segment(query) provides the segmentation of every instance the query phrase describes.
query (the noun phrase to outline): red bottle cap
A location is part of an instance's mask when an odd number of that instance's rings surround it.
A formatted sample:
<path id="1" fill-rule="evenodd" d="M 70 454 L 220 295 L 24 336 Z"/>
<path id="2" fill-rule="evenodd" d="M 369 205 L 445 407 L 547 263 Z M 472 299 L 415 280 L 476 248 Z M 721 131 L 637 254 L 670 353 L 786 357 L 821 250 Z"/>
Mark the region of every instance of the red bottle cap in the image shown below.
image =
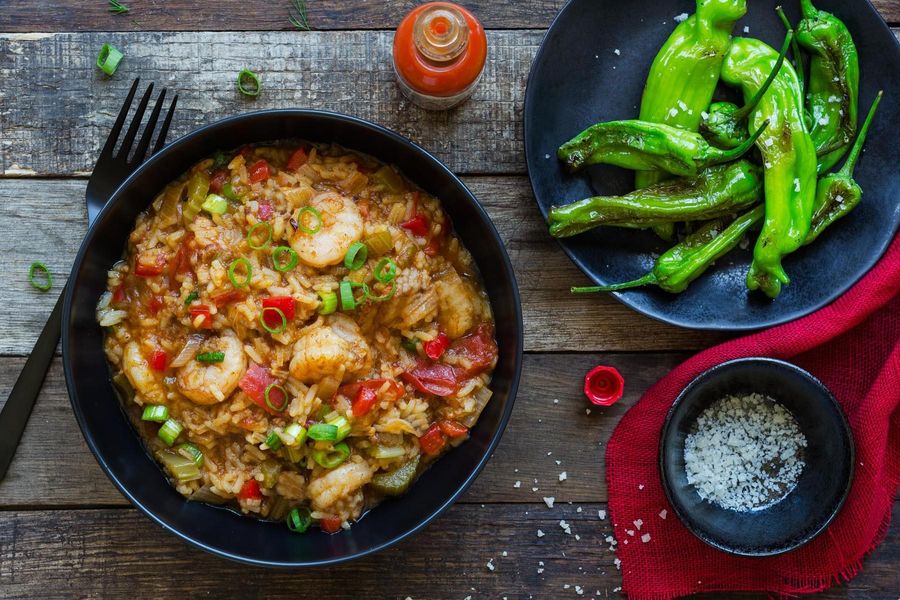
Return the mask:
<path id="1" fill-rule="evenodd" d="M 623 394 L 624 384 L 624 379 L 618 371 L 613 367 L 601 365 L 589 371 L 585 377 L 584 392 L 587 397 L 594 405 L 601 406 L 611 406 L 621 398 Z"/>

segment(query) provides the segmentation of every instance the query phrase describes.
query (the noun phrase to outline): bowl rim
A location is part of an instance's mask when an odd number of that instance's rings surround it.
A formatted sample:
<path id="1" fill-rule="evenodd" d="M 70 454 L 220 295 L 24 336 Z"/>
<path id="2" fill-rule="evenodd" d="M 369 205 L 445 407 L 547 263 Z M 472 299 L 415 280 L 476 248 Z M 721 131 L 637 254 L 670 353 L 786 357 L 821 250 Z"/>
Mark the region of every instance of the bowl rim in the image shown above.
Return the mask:
<path id="1" fill-rule="evenodd" d="M 63 370 L 70 403 L 83 438 L 103 471 L 129 502 L 166 531 L 191 545 L 211 554 L 244 564 L 275 568 L 293 568 L 327 566 L 350 561 L 382 551 L 418 533 L 449 509 L 472 484 L 492 457 L 508 424 L 515 403 L 523 365 L 524 329 L 521 298 L 515 274 L 506 248 L 492 220 L 476 197 L 455 173 L 434 155 L 413 141 L 383 126 L 361 118 L 337 112 L 305 108 L 286 108 L 251 111 L 223 118 L 188 132 L 164 147 L 144 162 L 116 188 L 85 234 L 77 253 L 64 291 L 61 336 Z M 77 280 L 77 274 L 98 231 L 98 225 L 115 203 L 120 202 L 125 192 L 142 173 L 175 149 L 241 121 L 273 118 L 306 118 L 330 120 L 358 127 L 407 147 L 437 167 L 452 185 L 459 189 L 489 229 L 492 241 L 500 251 L 501 266 L 508 276 L 514 315 L 516 336 L 514 341 L 513 364 L 508 396 L 497 427 L 490 437 L 488 445 L 470 473 L 451 495 L 415 526 L 389 538 L 377 545 L 342 556 L 316 560 L 262 560 L 222 550 L 184 533 L 161 518 L 143 504 L 115 475 L 99 450 L 81 408 L 74 376 L 69 348 L 72 341 L 70 329 L 75 286 L 68 283 Z"/>
<path id="2" fill-rule="evenodd" d="M 797 549 L 811 542 L 827 529 L 841 511 L 851 490 L 855 474 L 856 454 L 854 437 L 845 413 L 831 390 L 814 375 L 801 367 L 785 360 L 762 356 L 748 356 L 729 360 L 715 365 L 705 370 L 693 378 L 680 392 L 667 412 L 661 433 L 658 448 L 658 465 L 661 482 L 667 499 L 684 527 L 698 539 L 718 550 L 737 556 L 755 558 L 762 558 L 780 555 Z M 847 439 L 849 452 L 849 468 L 847 480 L 843 487 L 841 494 L 828 517 L 817 527 L 796 543 L 771 550 L 753 551 L 737 548 L 720 543 L 706 535 L 696 527 L 688 522 L 684 508 L 675 499 L 665 463 L 666 449 L 666 441 L 669 435 L 674 414 L 692 389 L 710 380 L 721 372 L 735 366 L 749 363 L 756 363 L 778 368 L 807 380 L 823 391 L 832 409 L 839 417 L 841 428 Z"/>

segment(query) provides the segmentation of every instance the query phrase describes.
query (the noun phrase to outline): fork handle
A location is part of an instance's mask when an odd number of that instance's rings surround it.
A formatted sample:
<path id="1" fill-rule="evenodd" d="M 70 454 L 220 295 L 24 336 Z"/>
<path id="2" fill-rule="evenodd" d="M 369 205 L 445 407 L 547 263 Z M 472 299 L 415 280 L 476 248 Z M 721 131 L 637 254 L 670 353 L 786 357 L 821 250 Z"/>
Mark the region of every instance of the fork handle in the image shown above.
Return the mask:
<path id="1" fill-rule="evenodd" d="M 61 334 L 61 324 L 64 289 L 21 371 L 4 406 L 0 412 L 0 482 L 4 479 L 34 406 L 35 401 L 40 391 Z"/>

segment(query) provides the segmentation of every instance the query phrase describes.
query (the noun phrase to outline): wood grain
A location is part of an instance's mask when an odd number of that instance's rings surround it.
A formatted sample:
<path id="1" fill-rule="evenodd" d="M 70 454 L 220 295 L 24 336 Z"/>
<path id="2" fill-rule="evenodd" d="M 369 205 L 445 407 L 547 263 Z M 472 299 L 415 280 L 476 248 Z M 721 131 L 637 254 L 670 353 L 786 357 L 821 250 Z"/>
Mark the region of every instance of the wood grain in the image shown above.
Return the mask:
<path id="1" fill-rule="evenodd" d="M 547 233 L 525 177 L 473 177 L 465 180 L 488 210 L 506 244 L 516 272 L 524 306 L 526 329 L 526 349 L 530 351 L 680 350 L 701 348 L 723 338 L 721 334 L 688 331 L 657 323 L 632 311 L 609 296 L 575 297 L 566 291 L 572 285 L 582 285 L 588 281 L 571 263 Z M 0 179 L 0 222 L 4 223 L 4 233 L 0 237 L 0 251 L 11 271 L 6 285 L 0 287 L 0 354 L 28 354 L 66 280 L 86 226 L 86 215 L 83 202 L 85 180 L 8 179 Z M 27 270 L 34 260 L 44 261 L 54 272 L 54 290 L 45 294 L 39 293 L 28 285 Z"/>
<path id="2" fill-rule="evenodd" d="M 472 599 L 491 598 L 619 598 L 620 577 L 604 539 L 610 532 L 610 523 L 596 518 L 603 504 L 590 504 L 578 514 L 576 506 L 558 505 L 551 511 L 542 505 L 457 505 L 421 533 L 384 552 L 343 565 L 298 571 L 276 570 L 234 565 L 180 542 L 134 510 L 100 509 L 96 510 L 8 511 L 0 513 L 0 587 L 5 597 L 51 600 L 77 598 L 268 598 L 325 598 L 334 600 L 364 598 Z M 896 556 L 900 555 L 900 532 L 896 527 L 866 561 L 864 571 L 851 582 L 814 596 L 822 600 L 846 599 L 897 600 Z M 572 535 L 566 535 L 558 524 L 561 518 L 571 525 Z M 766 597 L 747 594 L 733 597 L 752 599 Z M 900 505 L 896 505 L 893 518 L 900 518 Z M 722 594 L 704 596 L 721 600 Z M 536 538 L 538 528 L 547 535 Z"/>
<path id="3" fill-rule="evenodd" d="M 532 354 L 526 355 L 520 390 L 513 416 L 494 456 L 465 497 L 465 502 L 534 503 L 549 495 L 561 502 L 600 502 L 606 500 L 606 482 L 603 473 L 605 445 L 620 417 L 648 387 L 680 361 L 681 356 L 672 354 Z M 87 447 L 78 428 L 68 400 L 60 360 L 55 359 L 9 472 L 0 485 L 0 506 L 36 507 L 59 506 L 124 506 L 128 504 L 102 472 Z M 584 411 L 589 405 L 582 393 L 581 375 L 600 362 L 617 367 L 627 378 L 625 398 L 613 408 Z M 24 361 L 20 358 L 0 358 L 0 398 L 5 399 Z M 568 478 L 561 483 L 557 475 L 566 470 Z"/>
<path id="4" fill-rule="evenodd" d="M 244 0 L 196 0 L 190 3 L 166 2 L 159 0 L 131 0 L 127 3 L 133 10 L 124 16 L 108 14 L 106 3 L 77 0 L 7 0 L 0 14 L 0 30 L 23 32 L 80 30 L 117 31 L 166 30 L 292 30 L 288 17 L 288 2 L 250 9 Z M 406 12 L 420 3 L 414 0 L 354 3 L 343 0 L 308 0 L 309 25 L 316 30 L 340 29 L 394 29 Z M 467 0 L 462 3 L 474 12 L 486 27 L 496 29 L 547 28 L 566 0 Z M 874 0 L 874 4 L 889 23 L 900 23 L 900 0 Z"/>

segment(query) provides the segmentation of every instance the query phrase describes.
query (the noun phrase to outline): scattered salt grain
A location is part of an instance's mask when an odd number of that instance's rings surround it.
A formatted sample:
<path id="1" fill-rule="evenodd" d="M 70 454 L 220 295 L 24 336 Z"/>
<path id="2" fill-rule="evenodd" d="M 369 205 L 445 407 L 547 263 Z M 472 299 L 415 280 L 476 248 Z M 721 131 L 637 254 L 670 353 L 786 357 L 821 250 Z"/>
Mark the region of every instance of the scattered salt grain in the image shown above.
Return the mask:
<path id="1" fill-rule="evenodd" d="M 566 480 L 567 478 L 567 473 L 568 472 L 564 471 L 559 474 L 559 481 L 561 482 Z"/>
<path id="2" fill-rule="evenodd" d="M 575 537 L 576 541 L 580 541 L 581 538 L 580 535 L 577 534 L 573 537 Z"/>
<path id="3" fill-rule="evenodd" d="M 678 107 L 683 111 L 687 111 L 689 109 L 688 108 L 687 104 L 683 101 L 678 99 L 677 103 Z"/>
<path id="4" fill-rule="evenodd" d="M 621 54 L 621 52 L 617 47 L 614 51 L 614 55 L 615 54 L 618 56 L 622 55 Z"/>
<path id="5" fill-rule="evenodd" d="M 678 23 L 684 22 L 689 17 L 688 13 L 685 12 L 675 16 L 674 21 Z"/>
<path id="6" fill-rule="evenodd" d="M 564 531 L 567 534 L 571 534 L 571 526 L 564 520 L 560 520 L 559 525 Z"/>
<path id="7" fill-rule="evenodd" d="M 801 183 L 799 178 L 795 178 L 794 183 L 794 191 L 796 192 L 800 192 L 801 187 Z"/>
<path id="8" fill-rule="evenodd" d="M 771 147 L 774 145 L 774 141 L 772 138 L 768 138 L 763 142 L 766 147 Z"/>
<path id="9" fill-rule="evenodd" d="M 643 521 L 640 519 L 638 519 L 634 521 L 633 522 L 637 530 L 640 530 L 643 524 Z"/>
<path id="10" fill-rule="evenodd" d="M 591 413 L 591 409 L 590 408 L 586 408 L 585 410 L 585 414 L 588 415 L 592 414 Z"/>
<path id="11" fill-rule="evenodd" d="M 701 117 L 705 120 L 709 120 L 708 119 L 710 115 L 706 111 L 702 111 L 701 113 Z"/>
<path id="12" fill-rule="evenodd" d="M 606 517 L 606 511 L 604 510 L 598 510 L 598 517 L 600 520 L 604 520 Z"/>
<path id="13" fill-rule="evenodd" d="M 577 585 L 575 587 L 575 592 L 580 595 L 583 595 L 584 592 L 582 587 Z"/>
<path id="14" fill-rule="evenodd" d="M 548 154 L 545 154 L 544 158 L 548 160 L 552 157 L 551 156 L 548 152 Z"/>
<path id="15" fill-rule="evenodd" d="M 639 490 L 643 490 L 645 486 L 643 485 L 645 484 L 639 484 L 638 488 Z"/>
<path id="16" fill-rule="evenodd" d="M 515 488 L 520 488 L 521 486 L 521 481 L 516 481 L 513 486 Z"/>
<path id="17" fill-rule="evenodd" d="M 750 32 L 750 28 L 749 26 L 745 26 L 743 29 L 743 32 L 747 34 L 751 33 Z"/>
<path id="18" fill-rule="evenodd" d="M 554 505 L 555 499 L 555 497 L 543 497 L 543 500 L 548 507 L 552 509 Z"/>
<path id="19" fill-rule="evenodd" d="M 504 557 L 508 556 L 508 552 L 507 551 L 503 551 L 502 554 L 503 558 Z"/>
<path id="20" fill-rule="evenodd" d="M 536 492 L 540 489 L 537 487 L 532 487 L 532 492 Z"/>
<path id="21" fill-rule="evenodd" d="M 635 535 L 635 531 L 631 529 L 626 529 L 626 534 L 630 536 L 634 536 Z"/>
<path id="22" fill-rule="evenodd" d="M 582 511 L 582 507 L 578 506 L 580 507 L 577 507 L 576 511 L 577 513 L 581 513 Z"/>
<path id="23" fill-rule="evenodd" d="M 675 117 L 678 115 L 678 111 L 676 108 L 672 108 L 668 113 L 670 117 Z"/>
<path id="24" fill-rule="evenodd" d="M 620 570 L 621 564 L 621 560 L 617 558 L 615 559 L 614 560 L 614 565 L 616 566 L 617 570 Z M 615 590 L 613 591 L 617 591 L 619 590 Z"/>
<path id="25" fill-rule="evenodd" d="M 561 460 L 555 460 L 555 462 L 557 465 L 561 465 Z"/>
<path id="26" fill-rule="evenodd" d="M 664 520 L 666 519 L 667 515 L 667 511 L 668 510 L 664 509 L 659 513 L 659 517 Z"/>
<path id="27" fill-rule="evenodd" d="M 644 543 L 646 543 L 650 541 L 651 537 L 652 536 L 648 533 L 646 533 L 641 536 L 641 541 Z"/>
<path id="28" fill-rule="evenodd" d="M 539 538 L 544 537 L 545 534 L 544 533 L 541 529 L 538 529 L 537 532 L 537 537 Z"/>
<path id="29" fill-rule="evenodd" d="M 495 570 L 495 566 L 493 563 L 493 558 L 486 563 L 486 566 L 490 571 L 494 571 Z"/>

